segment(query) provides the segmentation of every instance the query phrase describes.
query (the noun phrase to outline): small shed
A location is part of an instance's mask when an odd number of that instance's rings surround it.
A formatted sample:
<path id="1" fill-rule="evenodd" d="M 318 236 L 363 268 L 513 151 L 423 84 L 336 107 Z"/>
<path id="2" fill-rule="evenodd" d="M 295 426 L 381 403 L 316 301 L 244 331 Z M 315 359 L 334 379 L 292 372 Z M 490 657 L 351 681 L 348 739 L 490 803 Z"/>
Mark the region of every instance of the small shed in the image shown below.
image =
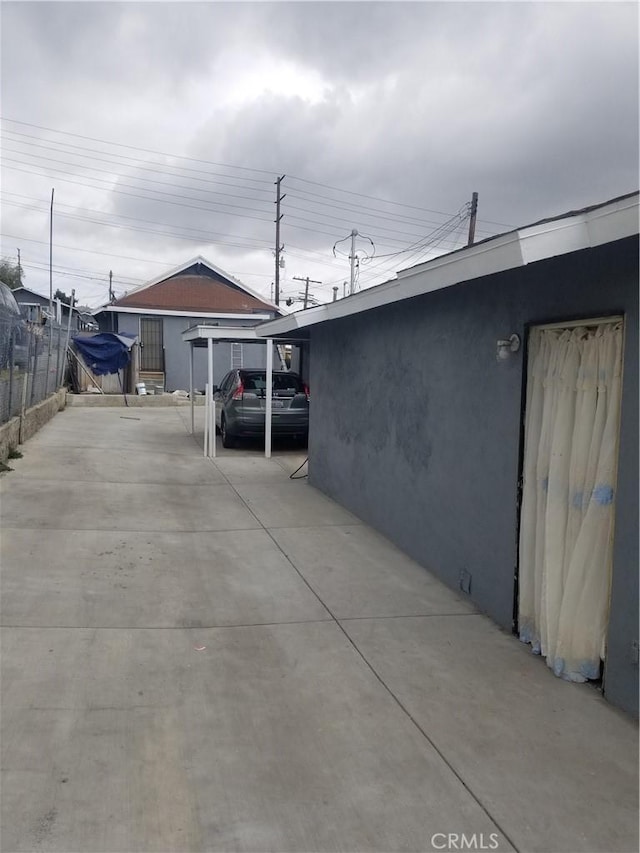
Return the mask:
<path id="1" fill-rule="evenodd" d="M 72 387 L 76 393 L 91 392 L 109 394 L 134 393 L 137 380 L 137 338 L 133 335 L 96 332 L 92 333 L 82 333 L 72 338 L 70 359 Z"/>

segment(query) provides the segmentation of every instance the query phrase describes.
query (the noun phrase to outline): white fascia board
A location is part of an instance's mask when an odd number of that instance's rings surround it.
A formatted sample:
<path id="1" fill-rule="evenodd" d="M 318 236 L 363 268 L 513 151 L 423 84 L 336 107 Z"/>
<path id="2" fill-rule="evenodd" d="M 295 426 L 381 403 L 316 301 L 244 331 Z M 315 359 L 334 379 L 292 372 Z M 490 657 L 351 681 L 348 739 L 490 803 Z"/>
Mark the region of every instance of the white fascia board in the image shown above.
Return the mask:
<path id="1" fill-rule="evenodd" d="M 572 218 L 571 222 L 561 221 L 546 223 L 523 230 L 520 234 L 520 240 L 524 265 L 534 263 L 542 260 L 580 250 L 589 246 L 589 236 L 587 223 L 585 215 L 577 215 Z"/>
<path id="2" fill-rule="evenodd" d="M 417 266 L 398 271 L 396 278 L 338 301 L 263 323 L 258 330 L 258 336 L 265 337 L 292 334 L 297 330 L 326 321 L 344 317 L 465 282 L 474 280 L 556 256 L 612 242 L 639 234 L 638 211 L 640 198 L 636 195 L 592 210 L 510 232 L 447 255 L 440 256 Z"/>
<path id="3" fill-rule="evenodd" d="M 123 313 L 162 316 L 195 317 L 210 319 L 253 319 L 261 321 L 272 319 L 267 313 L 255 314 L 225 313 L 217 313 L 193 311 L 184 311 L 151 309 L 120 307 L 116 305 L 110 305 L 99 309 L 94 313 L 100 313 L 103 311 L 114 313 Z"/>
<path id="4" fill-rule="evenodd" d="M 251 341 L 258 341 L 262 342 L 262 338 L 257 336 L 256 331 L 256 327 L 232 327 L 208 326 L 198 325 L 182 332 L 182 338 L 183 342 L 190 342 L 200 340 Z"/>
<path id="5" fill-rule="evenodd" d="M 638 198 L 624 200 L 604 211 L 596 210 L 588 215 L 588 224 L 591 246 L 601 245 L 638 234 L 640 230 L 639 209 Z"/>
<path id="6" fill-rule="evenodd" d="M 523 229 L 519 232 L 524 263 L 527 264 L 568 253 L 590 248 L 619 240 L 637 234 L 639 230 L 638 213 L 638 198 L 619 201 L 605 207 Z"/>
<path id="7" fill-rule="evenodd" d="M 256 334 L 261 338 L 265 338 L 276 337 L 294 332 L 299 329 L 322 322 L 330 318 L 327 315 L 327 305 L 322 305 L 313 308 L 293 313 L 281 318 L 274 319 L 263 323 L 256 327 Z"/>
<path id="8" fill-rule="evenodd" d="M 443 288 L 464 281 L 485 276 L 490 273 L 522 265 L 522 257 L 519 246 L 517 233 L 513 232 L 488 243 L 470 247 L 469 252 L 451 254 L 439 257 L 418 267 L 398 273 L 397 278 L 329 304 L 298 312 L 285 318 L 268 321 L 259 327 L 258 334 L 262 337 L 277 336 L 326 321 L 348 316 Z"/>

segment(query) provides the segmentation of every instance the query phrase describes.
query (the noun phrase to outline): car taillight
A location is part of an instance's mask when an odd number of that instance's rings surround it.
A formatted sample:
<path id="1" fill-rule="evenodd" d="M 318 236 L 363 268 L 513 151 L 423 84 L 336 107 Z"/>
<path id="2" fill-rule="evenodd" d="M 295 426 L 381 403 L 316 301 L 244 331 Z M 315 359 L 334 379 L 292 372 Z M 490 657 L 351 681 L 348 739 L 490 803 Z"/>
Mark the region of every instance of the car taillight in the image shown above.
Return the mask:
<path id="1" fill-rule="evenodd" d="M 306 396 L 307 401 L 309 401 L 310 397 L 310 393 L 309 388 L 305 383 L 303 386 L 303 389 Z"/>
<path id="2" fill-rule="evenodd" d="M 244 392 L 244 386 L 242 382 L 240 383 L 233 393 L 232 395 L 232 399 L 237 400 L 242 400 Z"/>

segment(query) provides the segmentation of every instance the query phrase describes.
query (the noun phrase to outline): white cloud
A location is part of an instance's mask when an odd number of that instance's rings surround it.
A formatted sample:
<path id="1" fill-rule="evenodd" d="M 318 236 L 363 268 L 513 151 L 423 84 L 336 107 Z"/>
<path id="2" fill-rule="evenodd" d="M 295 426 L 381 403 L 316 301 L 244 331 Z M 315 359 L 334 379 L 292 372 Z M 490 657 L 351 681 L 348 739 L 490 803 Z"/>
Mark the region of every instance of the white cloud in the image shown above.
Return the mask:
<path id="1" fill-rule="evenodd" d="M 81 135 L 63 136 L 8 122 L 3 123 L 3 230 L 2 253 L 14 255 L 16 244 L 40 269 L 27 267 L 29 283 L 48 287 L 48 205 L 52 186 L 56 186 L 56 262 L 68 279 L 98 298 L 113 268 L 123 286 L 134 278 L 150 278 L 200 251 L 267 295 L 273 270 L 273 179 L 286 172 L 283 235 L 287 248 L 286 287 L 297 288 L 291 276 L 308 274 L 325 282 L 324 295 L 349 272 L 346 261 L 333 259 L 331 245 L 354 227 L 373 234 L 380 247 L 392 252 L 444 219 L 426 210 L 453 213 L 477 190 L 480 195 L 480 230 L 500 230 L 492 221 L 520 225 L 638 188 L 638 8 L 625 3 L 2 3 L 2 110 L 5 117 Z M 402 208 L 332 189 L 327 186 L 413 205 Z M 235 167 L 215 166 L 151 153 L 157 151 Z M 184 197 L 164 201 L 155 188 Z M 107 145 L 114 141 L 144 150 Z"/>

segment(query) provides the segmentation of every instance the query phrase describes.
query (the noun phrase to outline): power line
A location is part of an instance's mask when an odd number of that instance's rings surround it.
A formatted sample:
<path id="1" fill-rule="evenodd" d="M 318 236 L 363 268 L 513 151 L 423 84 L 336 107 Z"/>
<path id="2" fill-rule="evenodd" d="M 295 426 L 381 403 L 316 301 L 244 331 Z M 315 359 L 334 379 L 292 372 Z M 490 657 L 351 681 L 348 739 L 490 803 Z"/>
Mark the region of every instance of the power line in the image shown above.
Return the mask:
<path id="1" fill-rule="evenodd" d="M 210 213 L 221 213 L 225 215 L 243 216 L 232 211 L 223 211 L 201 206 L 172 201 L 165 199 L 109 188 L 102 187 L 65 177 L 58 176 L 56 180 L 76 185 L 149 201 L 204 211 Z M 322 234 L 333 238 L 336 234 L 329 232 L 323 231 L 293 224 L 289 224 L 291 228 L 310 232 L 316 234 Z M 39 177 L 48 177 L 40 172 L 35 172 L 31 170 L 13 166 L 6 166 L 5 168 L 23 173 L 35 175 Z M 263 222 L 269 222 L 270 220 L 244 214 L 244 217 Z M 160 193 L 175 198 L 187 198 L 183 196 L 168 193 Z M 146 188 L 132 187 L 143 192 Z M 153 190 L 146 190 L 148 192 L 160 192 Z M 120 186 L 128 186 L 121 183 Z M 91 180 L 101 180 L 95 178 Z"/>
<path id="2" fill-rule="evenodd" d="M 465 206 L 465 214 L 461 212 L 420 241 L 414 242 L 401 251 L 380 256 L 378 262 L 367 265 L 369 274 L 366 278 L 376 277 L 384 272 L 386 276 L 391 268 L 390 262 L 382 259 L 387 258 L 397 259 L 400 255 L 410 253 L 408 257 L 404 259 L 407 265 L 411 264 L 412 259 L 424 255 L 426 249 L 428 253 L 432 253 L 434 247 L 441 244 L 447 236 L 458 230 L 468 217 L 468 212 Z M 373 273 L 373 269 L 377 269 L 377 273 Z"/>
<path id="3" fill-rule="evenodd" d="M 75 251 L 125 260 L 130 260 L 145 263 L 151 263 L 166 266 L 166 262 L 155 259 L 150 259 L 128 256 L 124 256 L 109 252 L 105 252 L 77 247 L 56 244 L 56 248 L 71 251 Z M 47 242 L 25 237 L 17 237 L 14 235 L 3 233 L 0 236 L 1 237 L 20 240 L 38 244 L 49 245 Z"/>
<path id="4" fill-rule="evenodd" d="M 56 163 L 78 169 L 94 171 L 120 178 L 132 179 L 148 183 L 167 187 L 217 195 L 268 204 L 267 199 L 259 199 L 255 197 L 217 191 L 218 190 L 201 189 L 197 187 L 187 185 L 170 183 L 132 174 L 128 175 L 94 166 L 80 164 L 48 157 L 38 154 L 34 154 L 4 148 L 10 153 L 44 160 L 48 163 Z M 49 168 L 38 163 L 32 163 L 5 157 L 6 160 L 40 168 Z M 149 169 L 142 166 L 136 166 L 135 168 L 162 174 L 161 170 Z M 205 179 L 196 179 L 201 181 Z"/>
<path id="5" fill-rule="evenodd" d="M 323 206 L 355 213 L 360 214 L 363 212 L 372 217 L 385 219 L 389 221 L 405 222 L 408 224 L 438 224 L 437 222 L 390 211 L 383 211 L 382 209 L 346 201 L 325 201 L 325 197 L 307 193 L 307 191 L 303 190 L 304 195 L 299 195 L 295 193 L 289 193 L 290 197 L 302 201 L 306 201 Z M 317 197 L 317 201 L 307 197 L 309 195 Z"/>
<path id="6" fill-rule="evenodd" d="M 210 213 L 222 213 L 226 215 L 241 216 L 263 222 L 269 222 L 270 220 L 244 214 L 238 214 L 231 211 L 223 211 L 196 205 L 186 204 L 183 202 L 173 202 L 169 200 L 146 195 L 141 195 L 111 188 L 102 187 L 65 177 L 56 177 L 57 180 L 73 184 L 106 192 L 114 193 L 144 200 L 162 203 L 204 211 Z M 6 168 L 11 170 L 34 175 L 41 177 L 47 177 L 47 175 L 27 169 L 11 166 Z M 189 198 L 184 196 L 166 193 L 161 193 L 175 198 Z M 147 188 L 135 187 L 130 188 L 143 191 Z M 161 192 L 153 190 L 146 190 L 146 192 Z M 120 186 L 130 186 L 121 183 Z M 94 178 L 91 180 L 102 180 Z"/>
<path id="7" fill-rule="evenodd" d="M 52 172 L 63 175 L 76 175 L 76 172 L 68 172 L 70 171 L 35 163 L 25 163 L 21 160 L 9 157 L 3 157 L 4 162 L 17 163 Z M 151 187 L 131 185 L 131 184 L 119 182 L 117 186 L 122 186 L 141 191 L 163 195 L 167 195 L 171 198 L 176 198 L 189 199 L 189 196 L 167 192 L 163 190 L 157 190 Z M 227 202 L 209 201 L 206 199 L 195 198 L 192 200 L 204 203 L 233 208 L 254 213 L 264 212 L 248 207 Z M 173 185 L 149 179 L 131 176 L 132 179 L 151 184 L 151 183 L 170 187 Z M 228 194 L 177 185 L 180 188 L 184 188 L 194 192 L 199 192 L 203 193 L 208 192 L 217 195 L 228 195 Z M 116 173 L 111 173 L 106 170 L 96 167 L 92 170 L 109 174 L 114 178 L 127 177 Z M 91 180 L 107 184 L 112 183 L 108 180 L 90 175 L 86 177 Z M 97 187 L 97 189 L 111 190 L 111 187 Z M 260 217 L 250 216 L 249 218 L 262 218 Z M 26 171 L 22 169 L 17 169 L 19 171 Z M 15 169 L 17 167 L 7 167 Z"/>
<path id="8" fill-rule="evenodd" d="M 87 217 L 59 211 L 57 217 L 123 230 L 182 240 L 192 243 L 203 243 L 214 244 L 232 248 L 247 249 L 251 251 L 264 250 L 266 246 L 248 243 L 239 243 L 214 239 L 205 232 L 203 237 L 193 235 L 176 233 L 145 228 L 113 222 L 107 222 Z M 44 209 L 9 201 L 5 201 L 4 205 L 44 213 Z"/>
<path id="9" fill-rule="evenodd" d="M 209 201 L 205 199 L 193 199 L 204 204 L 214 205 L 218 208 L 196 208 L 229 215 L 242 216 L 264 222 L 271 221 L 253 214 L 261 212 L 247 207 L 226 202 Z M 64 176 L 76 173 L 56 168 L 50 168 L 36 164 L 28 164 L 40 169 L 56 173 L 58 179 L 83 186 L 108 192 L 114 192 L 131 196 L 132 194 L 121 190 L 117 190 L 110 186 L 106 187 L 95 186 L 81 181 L 76 181 Z M 297 225 L 297 222 L 305 222 L 326 227 L 332 224 L 304 217 L 295 216 L 288 219 L 289 226 L 333 237 L 332 233 Z M 171 199 L 189 199 L 189 196 L 158 190 L 145 186 L 141 187 L 120 182 L 118 186 L 125 187 L 147 193 L 154 193 L 161 196 L 167 196 Z M 137 196 L 136 197 L 158 202 L 177 204 L 188 207 L 194 206 L 151 196 Z M 382 234 L 371 232 L 373 236 L 388 243 L 397 243 L 403 245 L 403 241 Z M 45 177 L 42 173 L 14 166 L 6 166 L 12 170 Z M 240 210 L 254 211 L 251 215 L 236 213 L 232 211 L 216 209 L 229 207 Z M 95 182 L 110 184 L 108 180 L 89 175 L 88 179 Z M 166 186 L 166 184 L 143 178 L 139 180 Z M 5 161 L 23 163 L 13 158 L 4 158 Z M 387 229 L 399 234 L 405 233 L 394 229 Z M 102 172 L 107 170 L 95 169 Z"/>
<path id="10" fill-rule="evenodd" d="M 429 213 L 433 213 L 444 216 L 451 217 L 450 213 L 421 207 L 404 203 L 395 202 L 389 199 L 373 196 L 350 190 L 343 189 L 292 175 L 288 176 L 292 180 L 296 180 L 313 185 L 326 188 L 335 191 L 367 199 L 400 206 Z M 490 224 L 495 224 L 509 228 L 514 227 L 504 223 L 495 222 Z M 491 222 L 488 220 L 482 220 L 486 222 Z"/>
<path id="11" fill-rule="evenodd" d="M 384 255 L 376 256 L 380 258 L 389 257 L 395 257 L 417 248 L 421 248 L 426 245 L 443 229 L 447 230 L 462 219 L 462 222 L 468 218 L 468 210 L 464 215 L 460 212 L 429 234 L 421 237 L 421 239 L 410 244 L 404 249 Z"/>
<path id="12" fill-rule="evenodd" d="M 350 224 L 352 224 L 355 217 L 347 219 L 333 215 L 308 210 L 307 208 L 300 207 L 296 205 L 288 204 L 286 208 L 290 209 L 303 210 L 301 211 L 312 213 L 317 216 L 320 216 L 331 219 L 332 221 Z M 410 237 L 413 233 L 402 230 L 394 229 L 377 223 L 372 227 L 392 233 L 403 234 L 409 233 Z M 359 214 L 357 218 L 367 217 L 367 214 Z M 305 221 L 309 221 L 301 217 L 294 217 Z"/>
<path id="13" fill-rule="evenodd" d="M 56 140 L 46 140 L 65 148 L 55 148 L 40 142 L 28 142 L 23 139 L 13 139 L 9 137 L 8 141 L 19 144 L 42 148 L 56 152 L 70 155 L 95 159 L 102 159 L 94 157 L 95 154 L 102 154 L 116 159 L 116 165 L 131 165 L 127 163 L 118 163 L 117 160 L 131 161 L 135 164 L 141 163 L 161 166 L 165 169 L 169 168 L 183 171 L 192 172 L 198 175 L 203 175 L 233 178 L 237 181 L 249 181 L 261 184 L 270 184 L 268 180 L 241 176 L 236 176 L 183 166 L 178 164 L 169 164 L 157 162 L 124 154 L 96 149 Z M 268 190 L 257 187 L 243 187 L 234 183 L 227 183 L 220 181 L 214 181 L 222 185 L 235 187 L 268 193 Z M 8 133 L 28 139 L 38 140 L 42 138 L 9 129 L 5 129 L 4 133 Z M 76 154 L 72 151 L 64 150 L 70 148 L 86 153 Z M 173 157 L 180 156 L 173 154 L 168 156 Z M 102 162 L 112 162 L 107 159 Z"/>
<path id="14" fill-rule="evenodd" d="M 338 210 L 357 212 L 360 219 L 363 215 L 370 219 L 378 219 L 412 225 L 419 224 L 439 224 L 429 220 L 420 219 L 403 214 L 399 214 L 348 202 L 326 202 L 324 197 L 306 190 L 302 190 L 305 195 L 288 194 L 293 198 Z M 36 143 L 10 139 L 11 142 L 45 148 L 60 153 L 66 153 L 76 157 L 91 158 L 98 161 L 119 166 L 129 166 L 129 164 L 120 163 L 93 156 L 94 153 L 105 153 L 110 157 L 119 157 L 128 160 L 132 160 L 136 163 L 149 163 L 139 158 L 135 158 L 128 155 L 113 154 L 109 152 L 95 152 L 95 149 L 87 149 L 80 146 L 73 146 L 68 143 L 56 143 L 90 152 L 90 154 L 69 152 Z M 76 163 L 13 149 L 4 149 L 8 152 L 64 165 L 101 172 L 107 174 L 123 177 L 122 173 L 117 173 L 80 163 Z M 138 175 L 130 175 L 133 179 L 141 182 L 145 181 L 172 188 L 181 188 L 201 193 L 207 192 L 197 187 L 150 180 Z M 270 191 L 259 188 L 245 187 L 230 183 L 217 181 L 206 178 L 191 178 L 187 176 L 190 180 L 232 187 L 237 189 L 267 193 Z M 259 199 L 254 196 L 212 191 L 213 194 L 245 200 L 252 200 L 261 203 L 268 203 L 266 199 Z M 140 169 L 158 174 L 166 174 L 168 168 L 174 168 L 158 163 L 163 169 L 153 169 L 146 165 L 135 167 Z M 342 222 L 351 222 L 345 219 L 318 212 L 316 215 Z M 175 168 L 194 172 L 198 175 L 207 174 L 201 170 L 189 169 L 185 167 L 179 166 Z M 290 208 L 312 213 L 314 212 L 308 208 L 295 205 L 289 205 Z M 23 163 L 23 165 L 32 165 L 38 168 L 46 168 L 37 163 Z M 390 231 L 395 230 L 383 225 L 377 225 L 385 230 Z M 317 201 L 304 196 L 316 196 Z M 490 235 L 494 232 L 481 231 L 486 234 Z M 19 132 L 9 130 L 8 132 L 16 134 Z M 242 178 L 242 180 L 256 180 L 254 179 Z M 28 136 L 25 134 L 17 134 L 22 136 Z M 14 159 L 13 162 L 22 162 Z M 176 177 L 186 177 L 180 175 Z M 395 233 L 405 233 L 397 231 Z"/>
<path id="15" fill-rule="evenodd" d="M 19 125 L 97 143 L 101 145 L 108 145 L 158 156 L 166 157 L 239 171 L 246 171 L 260 174 L 271 175 L 272 171 L 189 157 L 185 155 L 180 155 L 82 135 L 17 120 L 6 117 L 0 117 L 1 121 Z M 297 176 L 290 175 L 289 179 L 337 192 L 400 207 L 443 216 L 451 216 L 445 212 L 382 198 L 351 190 L 342 189 L 331 185 Z M 487 223 L 513 229 L 514 225 L 482 219 Z M 9 133 L 20 133 L 7 128 Z M 264 184 L 272 182 L 264 179 Z M 311 195 L 311 191 L 302 190 Z M 317 196 L 322 199 L 328 196 Z M 128 155 L 112 155 L 124 157 Z M 55 143 L 58 140 L 49 140 Z M 60 142 L 66 144 L 70 147 L 69 143 Z M 110 154 L 106 151 L 101 153 Z"/>
<path id="16" fill-rule="evenodd" d="M 97 281 L 104 282 L 103 290 L 107 285 L 106 278 L 107 274 L 98 271 L 84 272 L 74 272 L 75 268 L 59 267 L 55 265 L 53 267 L 54 274 L 58 276 L 67 276 L 85 279 L 88 281 Z M 25 267 L 39 271 L 48 271 L 49 267 L 48 263 L 44 262 L 40 263 L 33 261 L 22 264 Z M 133 287 L 136 283 L 142 283 L 145 279 L 123 276 L 117 278 L 128 283 L 129 281 Z"/>
<path id="17" fill-rule="evenodd" d="M 154 154 L 159 156 L 174 157 L 183 160 L 238 170 L 271 175 L 271 171 L 267 170 L 222 163 L 213 161 L 203 160 L 182 155 L 173 154 L 117 142 L 82 135 L 38 125 L 0 116 L 0 121 L 7 121 L 11 123 L 43 130 L 50 132 L 94 142 L 101 144 L 111 145 L 141 152 Z M 264 181 L 269 184 L 272 181 Z"/>
<path id="18" fill-rule="evenodd" d="M 105 216 L 153 225 L 157 225 L 161 227 L 176 228 L 185 231 L 189 230 L 193 234 L 201 234 L 207 238 L 214 235 L 236 239 L 244 239 L 241 235 L 198 229 L 189 229 L 166 222 L 160 222 L 133 217 L 122 214 L 109 213 L 102 211 L 61 203 L 57 206 L 70 208 L 77 211 Z M 44 200 L 33 197 L 2 190 L 0 195 L 6 195 L 38 202 L 42 202 Z M 260 238 L 246 238 L 249 242 L 264 243 L 266 247 L 271 245 L 271 241 Z M 118 223 L 113 223 L 120 227 L 128 229 L 131 226 L 121 225 Z M 77 217 L 88 222 L 85 217 Z M 16 204 L 11 202 L 4 202 L 7 204 Z M 28 206 L 24 206 L 30 209 L 35 209 Z"/>
<path id="19" fill-rule="evenodd" d="M 158 199 L 148 196 L 140 195 L 110 188 L 109 192 L 148 201 L 152 201 L 206 212 L 211 214 L 224 213 L 226 212 L 178 202 L 171 202 L 164 199 Z M 68 178 L 59 177 L 58 180 L 63 182 L 103 191 L 103 187 L 96 187 L 91 184 L 73 180 Z M 315 234 L 322 234 L 333 238 L 336 234 L 306 227 L 295 225 L 289 225 L 293 229 L 306 231 Z M 15 167 L 5 167 L 17 171 L 35 175 L 41 177 L 47 176 L 26 169 L 22 169 Z M 254 217 L 246 217 L 256 219 L 259 221 L 269 221 Z M 225 215 L 236 215 L 240 216 L 241 214 L 228 213 Z"/>

